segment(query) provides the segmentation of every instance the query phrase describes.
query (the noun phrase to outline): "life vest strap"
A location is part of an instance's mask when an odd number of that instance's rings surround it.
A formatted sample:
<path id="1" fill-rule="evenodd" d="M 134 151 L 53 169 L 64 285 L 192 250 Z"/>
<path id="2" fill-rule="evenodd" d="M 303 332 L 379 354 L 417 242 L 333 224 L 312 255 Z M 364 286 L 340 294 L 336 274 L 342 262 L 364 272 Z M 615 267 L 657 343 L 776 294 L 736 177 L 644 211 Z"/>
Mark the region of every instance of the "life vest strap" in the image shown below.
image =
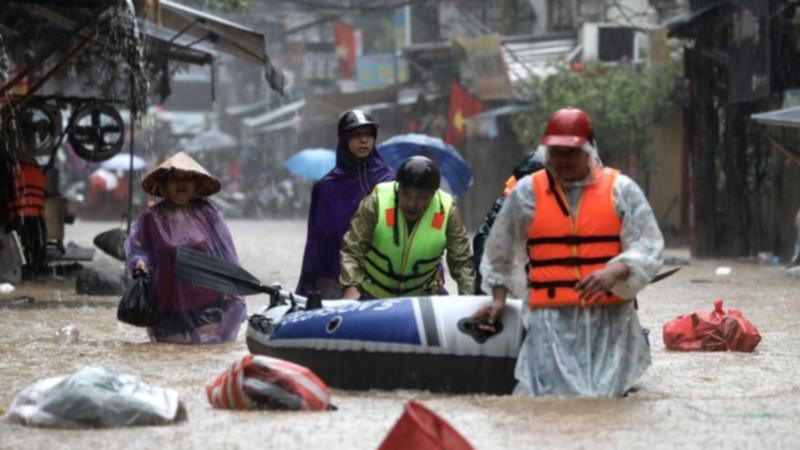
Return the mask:
<path id="1" fill-rule="evenodd" d="M 37 192 L 30 192 L 33 191 L 38 191 L 39 195 L 44 196 L 46 190 L 42 186 L 31 184 L 19 184 L 15 186 L 15 190 L 19 193 L 24 193 L 27 195 L 37 195 Z"/>
<path id="2" fill-rule="evenodd" d="M 411 287 L 398 289 L 387 286 L 375 279 L 367 273 L 366 275 L 372 284 L 374 284 L 383 290 L 397 296 L 405 295 L 407 293 L 420 289 L 426 285 L 429 280 L 426 280 L 419 284 Z"/>
<path id="3" fill-rule="evenodd" d="M 549 189 L 553 194 L 562 213 L 565 217 L 569 217 L 570 215 L 569 211 L 559 194 L 557 192 L 556 187 L 556 183 L 555 183 L 552 175 L 549 170 L 545 170 L 546 174 L 549 184 Z"/>
<path id="4" fill-rule="evenodd" d="M 528 263 L 528 268 L 552 266 L 575 266 L 588 265 L 605 264 L 614 256 L 602 256 L 604 257 L 586 258 L 574 257 L 546 259 L 530 259 Z"/>
<path id="5" fill-rule="evenodd" d="M 531 290 L 531 296 L 533 296 L 533 291 L 540 289 L 547 289 L 547 296 L 551 299 L 556 299 L 556 288 L 563 288 L 574 289 L 574 287 L 577 282 L 576 280 L 561 280 L 542 282 L 537 282 L 528 280 L 528 286 Z"/>
<path id="6" fill-rule="evenodd" d="M 365 256 L 369 255 L 369 252 L 375 253 L 374 254 L 388 265 L 390 271 L 394 272 L 392 263 L 390 258 L 386 255 L 381 252 L 376 248 L 375 249 L 374 245 L 370 245 L 367 252 Z M 374 261 L 372 265 L 375 265 Z"/>
<path id="7" fill-rule="evenodd" d="M 557 280 L 555 281 L 540 282 L 532 281 L 528 281 L 528 287 L 535 290 L 538 289 L 561 288 L 573 288 L 577 282 L 577 280 Z"/>
<path id="8" fill-rule="evenodd" d="M 383 275 L 397 282 L 404 282 L 413 280 L 424 277 L 429 278 L 438 270 L 438 266 L 433 267 L 431 270 L 421 273 L 415 273 L 406 276 L 394 273 L 391 268 L 387 271 L 382 268 L 366 254 L 365 261 L 377 271 Z"/>
<path id="9" fill-rule="evenodd" d="M 415 268 L 422 264 L 437 262 L 442 258 L 443 252 L 441 254 L 433 258 L 427 259 L 419 259 L 416 261 L 414 266 Z"/>
<path id="10" fill-rule="evenodd" d="M 527 239 L 527 245 L 529 246 L 547 244 L 555 244 L 576 245 L 590 243 L 613 242 L 620 242 L 620 237 L 617 235 L 608 235 L 604 236 L 560 236 L 536 238 Z"/>

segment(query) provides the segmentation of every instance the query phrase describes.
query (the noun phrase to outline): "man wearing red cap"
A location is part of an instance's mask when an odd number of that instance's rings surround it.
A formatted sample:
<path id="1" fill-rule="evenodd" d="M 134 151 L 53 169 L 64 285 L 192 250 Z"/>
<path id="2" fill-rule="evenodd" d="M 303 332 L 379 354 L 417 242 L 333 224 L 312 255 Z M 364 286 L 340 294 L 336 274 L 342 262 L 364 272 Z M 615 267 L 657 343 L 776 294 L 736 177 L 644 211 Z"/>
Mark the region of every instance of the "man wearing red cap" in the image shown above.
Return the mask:
<path id="1" fill-rule="evenodd" d="M 663 239 L 650 206 L 640 188 L 628 177 L 611 168 L 604 168 L 597 152 L 590 118 L 584 111 L 570 107 L 555 112 L 550 118 L 538 152 L 545 168 L 521 179 L 507 197 L 488 238 L 481 266 L 484 290 L 492 293 L 493 301 L 479 310 L 474 317 L 486 319 L 488 329 L 501 316 L 509 290 L 518 285 L 513 278 L 524 264 L 528 289 L 524 298 L 529 307 L 524 309 L 524 322 L 528 332 L 519 353 L 515 375 L 518 381 L 515 393 L 525 395 L 619 396 L 628 392 L 650 364 L 649 344 L 636 314 L 634 297 L 660 269 L 662 262 Z"/>

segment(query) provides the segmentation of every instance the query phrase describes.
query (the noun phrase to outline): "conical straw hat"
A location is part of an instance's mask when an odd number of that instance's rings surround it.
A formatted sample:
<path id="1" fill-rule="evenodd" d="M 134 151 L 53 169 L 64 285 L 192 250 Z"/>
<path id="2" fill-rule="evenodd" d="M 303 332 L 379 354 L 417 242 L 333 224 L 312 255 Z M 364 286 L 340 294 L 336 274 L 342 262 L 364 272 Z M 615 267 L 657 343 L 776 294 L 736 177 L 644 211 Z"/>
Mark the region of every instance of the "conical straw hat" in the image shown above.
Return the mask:
<path id="1" fill-rule="evenodd" d="M 149 194 L 156 196 L 161 196 L 159 189 L 160 184 L 171 171 L 178 171 L 189 172 L 197 176 L 198 179 L 196 189 L 197 195 L 204 196 L 210 196 L 220 191 L 221 187 L 221 183 L 196 161 L 184 152 L 179 152 L 165 161 L 145 177 L 142 183 L 143 190 Z"/>

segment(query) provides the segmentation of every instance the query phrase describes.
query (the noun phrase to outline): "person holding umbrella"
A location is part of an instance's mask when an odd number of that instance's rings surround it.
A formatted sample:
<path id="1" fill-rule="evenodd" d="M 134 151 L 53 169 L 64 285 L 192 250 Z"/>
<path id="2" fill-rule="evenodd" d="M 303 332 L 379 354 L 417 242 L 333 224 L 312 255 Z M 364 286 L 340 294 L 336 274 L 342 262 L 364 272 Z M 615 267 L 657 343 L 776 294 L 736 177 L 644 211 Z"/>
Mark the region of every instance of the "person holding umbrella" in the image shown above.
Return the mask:
<path id="1" fill-rule="evenodd" d="M 526 395 L 622 396 L 628 392 L 650 364 L 650 347 L 637 316 L 634 297 L 656 275 L 662 264 L 663 239 L 652 210 L 640 188 L 628 177 L 611 168 L 604 168 L 598 155 L 590 118 L 585 112 L 572 107 L 556 111 L 550 118 L 538 152 L 545 169 L 519 180 L 506 199 L 490 232 L 481 265 L 484 289 L 492 294 L 493 300 L 474 314 L 473 319 L 485 321 L 481 328 L 490 332 L 501 315 L 514 274 L 521 269 L 521 260 L 525 260 L 528 285 L 523 323 L 528 332 L 520 349 L 515 374 L 518 381 L 515 394 Z"/>
<path id="2" fill-rule="evenodd" d="M 148 194 L 163 198 L 160 202 L 144 210 L 131 228 L 131 232 L 124 244 L 130 270 L 146 272 L 150 277 L 152 292 L 161 315 L 157 326 L 148 327 L 148 333 L 153 341 L 183 344 L 211 344 L 235 341 L 241 323 L 246 317 L 246 305 L 242 297 L 228 295 L 179 281 L 176 276 L 177 247 L 188 247 L 238 265 L 238 258 L 229 229 L 219 212 L 206 198 L 220 191 L 221 183 L 186 153 L 180 152 L 165 161 L 145 177 L 141 186 Z"/>
<path id="3" fill-rule="evenodd" d="M 308 221 L 307 239 L 304 252 L 301 273 L 296 290 L 297 294 L 307 296 L 315 291 L 319 292 L 322 299 L 335 299 L 343 297 L 339 284 L 340 266 L 339 253 L 347 227 L 362 198 L 368 195 L 378 183 L 394 179 L 394 172 L 383 160 L 375 148 L 378 125 L 370 115 L 360 110 L 349 110 L 342 114 L 337 125 L 338 142 L 336 150 L 336 167 L 313 186 Z"/>
<path id="4" fill-rule="evenodd" d="M 351 222 L 341 252 L 341 272 L 340 281 L 344 289 L 344 298 L 357 299 L 371 299 L 392 297 L 446 294 L 440 269 L 442 257 L 447 250 L 447 263 L 453 277 L 458 284 L 458 292 L 462 295 L 472 294 L 475 273 L 469 239 L 464 225 L 450 195 L 439 189 L 441 178 L 439 170 L 433 161 L 423 156 L 413 156 L 402 163 L 397 174 L 397 181 L 378 184 L 373 193 L 362 201 Z"/>

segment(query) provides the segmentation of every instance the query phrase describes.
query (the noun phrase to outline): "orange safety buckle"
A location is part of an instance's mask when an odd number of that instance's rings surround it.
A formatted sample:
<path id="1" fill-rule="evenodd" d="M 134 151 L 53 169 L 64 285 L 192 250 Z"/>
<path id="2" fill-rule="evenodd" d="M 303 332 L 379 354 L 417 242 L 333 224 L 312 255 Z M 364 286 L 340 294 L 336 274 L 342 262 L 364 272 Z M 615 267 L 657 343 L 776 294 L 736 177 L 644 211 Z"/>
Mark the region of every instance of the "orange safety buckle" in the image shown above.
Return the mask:
<path id="1" fill-rule="evenodd" d="M 436 212 L 432 220 L 432 226 L 436 229 L 441 229 L 443 225 L 444 219 L 444 214 L 440 212 Z"/>
<path id="2" fill-rule="evenodd" d="M 387 225 L 391 227 L 395 226 L 396 217 L 394 208 L 390 208 L 385 211 Z"/>
<path id="3" fill-rule="evenodd" d="M 502 195 L 505 197 L 509 196 L 508 195 L 513 189 L 518 181 L 515 176 L 512 175 L 512 176 L 507 179 L 505 183 L 505 187 Z"/>

